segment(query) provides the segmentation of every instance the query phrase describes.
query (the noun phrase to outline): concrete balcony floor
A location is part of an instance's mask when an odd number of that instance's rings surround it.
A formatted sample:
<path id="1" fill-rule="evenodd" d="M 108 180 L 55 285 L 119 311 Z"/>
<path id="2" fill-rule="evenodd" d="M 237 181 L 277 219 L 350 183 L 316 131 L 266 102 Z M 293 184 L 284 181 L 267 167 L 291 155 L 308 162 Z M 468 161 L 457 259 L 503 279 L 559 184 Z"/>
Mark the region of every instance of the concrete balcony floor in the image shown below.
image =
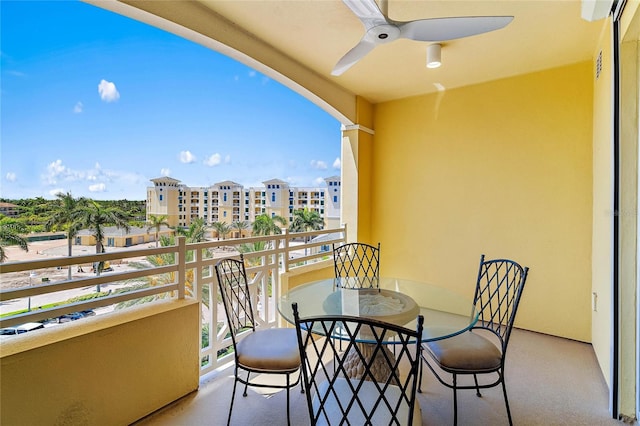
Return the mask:
<path id="1" fill-rule="evenodd" d="M 514 330 L 508 352 L 505 376 L 513 421 L 517 425 L 617 425 L 623 424 L 611 418 L 608 411 L 608 391 L 591 345 L 579 342 L 521 330 Z M 198 391 L 137 422 L 136 426 L 159 425 L 225 425 L 231 396 L 233 368 L 229 368 L 203 380 Z M 250 389 L 246 398 L 242 398 L 242 389 L 238 386 L 232 420 L 232 425 L 286 425 L 286 394 L 283 390 L 268 398 Z M 508 424 L 501 387 L 483 390 L 483 398 L 478 398 L 473 391 L 458 391 L 459 410 L 458 419 L 459 425 L 501 425 Z M 436 381 L 426 367 L 423 372 L 423 391 L 417 398 L 422 410 L 422 425 L 453 425 L 453 407 L 452 392 Z M 292 400 L 291 421 L 293 425 L 309 425 L 305 396 L 296 388 L 291 392 Z"/>

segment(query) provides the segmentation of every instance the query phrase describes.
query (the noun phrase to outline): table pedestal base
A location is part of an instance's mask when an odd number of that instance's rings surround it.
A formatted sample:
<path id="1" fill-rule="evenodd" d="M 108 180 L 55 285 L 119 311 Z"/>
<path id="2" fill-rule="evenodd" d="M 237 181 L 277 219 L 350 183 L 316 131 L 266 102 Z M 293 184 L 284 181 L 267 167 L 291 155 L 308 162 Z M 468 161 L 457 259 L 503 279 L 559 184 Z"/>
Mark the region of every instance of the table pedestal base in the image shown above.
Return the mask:
<path id="1" fill-rule="evenodd" d="M 386 382 L 391 374 L 391 370 L 389 367 L 389 363 L 386 359 L 382 351 L 392 360 L 396 357 L 385 345 L 376 354 L 372 362 L 370 361 L 376 346 L 375 344 L 356 343 L 357 348 L 352 348 L 349 352 L 344 355 L 344 366 L 348 377 L 358 379 L 372 380 L 370 374 L 365 377 L 365 366 L 362 361 L 361 356 L 357 353 L 360 352 L 370 366 L 371 375 L 375 378 L 375 381 L 383 383 Z M 393 384 L 397 384 L 395 378 Z"/>

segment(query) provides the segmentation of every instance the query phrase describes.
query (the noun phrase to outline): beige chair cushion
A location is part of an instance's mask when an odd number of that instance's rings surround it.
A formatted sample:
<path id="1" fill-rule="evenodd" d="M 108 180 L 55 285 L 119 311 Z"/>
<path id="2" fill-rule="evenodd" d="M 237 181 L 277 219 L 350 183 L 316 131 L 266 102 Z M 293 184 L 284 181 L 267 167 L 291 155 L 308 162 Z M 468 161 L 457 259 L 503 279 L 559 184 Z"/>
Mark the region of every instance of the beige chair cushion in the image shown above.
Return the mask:
<path id="1" fill-rule="evenodd" d="M 425 343 L 441 366 L 452 369 L 463 370 L 492 370 L 498 368 L 501 363 L 501 352 L 496 345 L 487 339 L 473 332 L 466 332 L 459 335 L 437 341 Z"/>
<path id="2" fill-rule="evenodd" d="M 330 392 L 324 407 L 330 422 L 321 414 L 318 420 L 318 425 L 338 424 L 342 414 L 334 393 Z M 358 393 L 358 398 L 362 403 L 366 412 L 370 412 L 380 394 L 374 383 L 370 381 L 364 381 Z M 334 390 L 344 407 L 350 402 L 353 394 L 346 378 L 337 378 L 334 386 Z M 380 402 L 372 419 L 372 426 L 387 426 L 391 424 L 391 415 L 385 403 Z M 358 405 L 356 401 L 348 414 L 348 424 L 355 425 L 365 425 L 365 419 Z M 396 386 L 388 386 L 386 393 L 386 398 L 393 407 L 401 396 L 401 390 Z M 320 402 L 319 395 L 327 395 L 329 383 L 325 381 L 320 384 L 318 392 L 313 399 L 314 413 L 318 410 Z M 397 417 L 401 425 L 408 419 L 408 412 L 409 406 L 403 401 L 400 405 Z M 416 398 L 414 409 L 412 426 L 417 426 L 422 424 L 421 412 L 419 404 Z M 360 381 L 356 379 L 350 379 L 352 386 L 357 387 Z"/>
<path id="3" fill-rule="evenodd" d="M 237 343 L 236 349 L 238 357 L 238 361 L 240 365 L 253 369 L 268 371 L 279 371 L 294 370 L 301 365 L 298 343 L 295 329 L 289 328 L 273 328 L 269 329 L 259 329 L 248 335 Z"/>

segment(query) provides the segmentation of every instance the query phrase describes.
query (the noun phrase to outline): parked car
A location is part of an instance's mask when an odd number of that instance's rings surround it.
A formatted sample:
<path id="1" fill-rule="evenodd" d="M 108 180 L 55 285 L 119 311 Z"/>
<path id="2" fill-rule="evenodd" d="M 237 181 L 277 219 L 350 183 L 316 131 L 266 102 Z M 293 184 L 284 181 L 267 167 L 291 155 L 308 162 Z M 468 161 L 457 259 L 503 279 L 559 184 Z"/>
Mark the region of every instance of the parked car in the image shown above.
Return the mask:
<path id="1" fill-rule="evenodd" d="M 83 318 L 84 316 L 82 313 L 78 312 L 72 312 L 74 313 L 65 314 L 59 317 L 58 318 L 58 323 L 62 323 L 66 322 L 73 321 Z"/>
<path id="2" fill-rule="evenodd" d="M 15 335 L 24 333 L 38 329 L 44 329 L 44 324 L 35 322 L 31 322 L 12 327 L 0 329 L 0 335 L 6 336 L 7 335 Z"/>

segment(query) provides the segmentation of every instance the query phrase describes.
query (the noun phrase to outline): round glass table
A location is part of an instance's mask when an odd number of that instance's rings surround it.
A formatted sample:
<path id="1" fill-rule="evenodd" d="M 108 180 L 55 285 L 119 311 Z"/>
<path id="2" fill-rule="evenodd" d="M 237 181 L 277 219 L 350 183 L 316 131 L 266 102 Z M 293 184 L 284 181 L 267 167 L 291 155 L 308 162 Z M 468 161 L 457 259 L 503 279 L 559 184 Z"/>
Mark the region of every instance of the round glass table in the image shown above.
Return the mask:
<path id="1" fill-rule="evenodd" d="M 294 287 L 281 297 L 278 303 L 278 310 L 284 319 L 293 324 L 294 322 L 292 303 L 297 302 L 300 318 L 324 315 L 337 315 L 364 316 L 414 329 L 418 313 L 424 316 L 423 342 L 438 340 L 454 336 L 468 330 L 477 322 L 478 314 L 471 298 L 463 296 L 449 289 L 422 282 L 396 278 L 382 277 L 378 279 L 363 279 L 363 288 L 353 288 L 355 278 L 335 278 L 316 281 Z M 336 338 L 341 336 L 330 336 Z"/>

